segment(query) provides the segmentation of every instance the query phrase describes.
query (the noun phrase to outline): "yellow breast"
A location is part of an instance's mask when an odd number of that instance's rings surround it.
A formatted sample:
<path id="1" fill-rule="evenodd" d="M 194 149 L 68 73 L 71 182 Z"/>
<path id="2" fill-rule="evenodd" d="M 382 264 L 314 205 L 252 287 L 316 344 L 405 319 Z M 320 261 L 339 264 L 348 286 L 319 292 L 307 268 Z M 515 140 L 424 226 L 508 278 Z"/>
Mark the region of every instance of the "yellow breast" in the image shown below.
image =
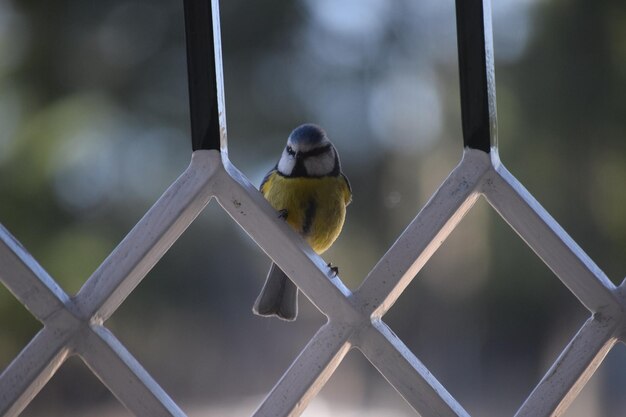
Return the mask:
<path id="1" fill-rule="evenodd" d="M 310 178 L 301 177 L 289 178 L 273 173 L 261 187 L 261 191 L 270 204 L 277 210 L 287 210 L 287 223 L 305 238 L 315 252 L 320 254 L 327 250 L 337 238 L 343 226 L 346 212 L 346 205 L 350 203 L 351 195 L 348 185 L 342 176 L 332 177 Z"/>

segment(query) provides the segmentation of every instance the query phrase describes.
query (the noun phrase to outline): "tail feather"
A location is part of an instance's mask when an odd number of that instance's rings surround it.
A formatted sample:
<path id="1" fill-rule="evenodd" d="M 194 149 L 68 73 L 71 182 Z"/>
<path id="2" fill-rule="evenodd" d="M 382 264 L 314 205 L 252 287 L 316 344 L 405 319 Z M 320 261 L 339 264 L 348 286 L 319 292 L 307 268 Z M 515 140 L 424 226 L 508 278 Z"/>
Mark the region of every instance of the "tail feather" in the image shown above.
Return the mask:
<path id="1" fill-rule="evenodd" d="M 297 299 L 298 293 L 298 288 L 276 264 L 272 263 L 264 286 L 253 307 L 253 312 L 258 315 L 263 316 L 276 316 L 281 319 L 289 321 L 295 320 L 298 312 L 298 303 Z"/>

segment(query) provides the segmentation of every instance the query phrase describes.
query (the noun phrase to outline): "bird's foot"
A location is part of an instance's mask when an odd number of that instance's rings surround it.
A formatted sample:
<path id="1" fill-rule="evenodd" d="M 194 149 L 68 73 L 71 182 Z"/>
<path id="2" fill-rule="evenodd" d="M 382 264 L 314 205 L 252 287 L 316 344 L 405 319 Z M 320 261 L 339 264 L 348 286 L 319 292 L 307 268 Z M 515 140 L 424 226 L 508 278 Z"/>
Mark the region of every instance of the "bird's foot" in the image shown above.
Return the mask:
<path id="1" fill-rule="evenodd" d="M 278 217 L 283 220 L 287 220 L 288 214 L 288 210 L 286 209 L 282 209 L 278 211 L 279 215 Z"/>
<path id="2" fill-rule="evenodd" d="M 332 272 L 333 274 L 331 275 L 336 276 L 337 276 L 339 272 L 339 268 L 337 266 L 333 266 L 332 263 L 329 262 L 327 265 Z"/>

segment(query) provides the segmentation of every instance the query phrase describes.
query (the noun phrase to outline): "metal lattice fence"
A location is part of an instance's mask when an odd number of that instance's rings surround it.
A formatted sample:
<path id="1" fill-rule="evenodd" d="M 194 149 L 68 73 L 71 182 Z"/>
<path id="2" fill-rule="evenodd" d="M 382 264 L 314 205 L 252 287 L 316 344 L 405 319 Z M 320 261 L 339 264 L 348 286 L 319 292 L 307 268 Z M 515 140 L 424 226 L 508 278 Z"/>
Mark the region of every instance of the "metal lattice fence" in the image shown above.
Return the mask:
<path id="1" fill-rule="evenodd" d="M 500 162 L 496 144 L 496 114 L 490 0 L 456 0 L 464 150 L 462 160 L 354 293 L 337 277 L 330 276 L 326 264 L 279 218 L 261 195 L 228 159 L 219 26 L 218 0 L 185 0 L 193 151 L 191 163 L 85 283 L 76 296 L 70 298 L 7 231 L 0 227 L 0 281 L 45 325 L 0 376 L 0 415 L 17 416 L 32 400 L 69 355 L 79 355 L 111 392 L 137 416 L 185 416 L 181 410 L 104 324 L 213 197 L 328 318 L 257 409 L 253 416 L 298 416 L 323 387 L 351 347 L 358 349 L 421 416 L 470 416 L 383 321 L 383 317 L 417 273 L 481 196 L 485 198 L 590 312 L 590 316 L 515 415 L 535 417 L 560 415 L 570 404 L 616 342 L 625 339 L 626 284 L 616 287 Z"/>

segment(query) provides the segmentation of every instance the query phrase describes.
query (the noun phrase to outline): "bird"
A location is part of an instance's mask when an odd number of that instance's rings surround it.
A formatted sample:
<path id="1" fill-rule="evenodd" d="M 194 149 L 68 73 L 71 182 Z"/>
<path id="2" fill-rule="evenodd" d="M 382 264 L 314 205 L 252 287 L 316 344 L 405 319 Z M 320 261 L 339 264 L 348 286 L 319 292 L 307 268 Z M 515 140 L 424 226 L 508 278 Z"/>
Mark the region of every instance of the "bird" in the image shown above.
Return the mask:
<path id="1" fill-rule="evenodd" d="M 346 207 L 352 202 L 352 190 L 349 180 L 342 172 L 338 152 L 322 128 L 314 124 L 307 123 L 299 126 L 291 132 L 278 162 L 263 179 L 260 188 L 261 193 L 277 212 L 279 217 L 304 238 L 317 254 L 322 254 L 335 242 L 343 227 L 346 215 Z M 274 317 L 291 322 L 296 319 L 298 311 L 298 288 L 276 264 L 272 263 L 264 285 L 252 308 L 256 315 Z M 336 276 L 339 270 L 329 263 L 329 267 Z"/>

